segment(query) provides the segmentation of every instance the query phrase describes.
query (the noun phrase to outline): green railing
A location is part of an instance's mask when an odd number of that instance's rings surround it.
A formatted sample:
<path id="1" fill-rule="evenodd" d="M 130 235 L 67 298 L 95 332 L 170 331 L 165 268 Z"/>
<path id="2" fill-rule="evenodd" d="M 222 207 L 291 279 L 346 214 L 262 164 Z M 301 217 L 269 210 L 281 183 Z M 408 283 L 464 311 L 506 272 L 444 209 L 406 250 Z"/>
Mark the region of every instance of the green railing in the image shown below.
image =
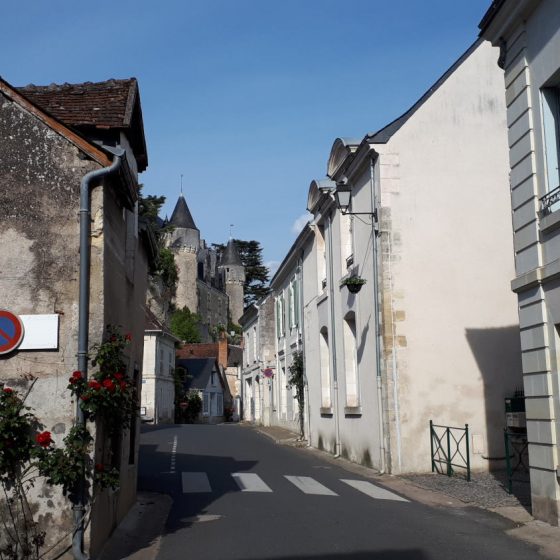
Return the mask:
<path id="1" fill-rule="evenodd" d="M 527 434 L 523 432 L 515 432 L 504 429 L 504 438 L 508 487 L 508 491 L 511 495 L 513 487 L 513 482 L 529 482 L 528 476 L 529 472 L 529 466 L 528 447 Z"/>
<path id="2" fill-rule="evenodd" d="M 431 467 L 432 465 L 432 472 L 437 472 L 451 477 L 456 474 L 454 469 L 464 469 L 466 474 L 466 480 L 471 481 L 470 455 L 469 442 L 469 428 L 467 423 L 464 428 L 436 425 L 430 419 Z"/>

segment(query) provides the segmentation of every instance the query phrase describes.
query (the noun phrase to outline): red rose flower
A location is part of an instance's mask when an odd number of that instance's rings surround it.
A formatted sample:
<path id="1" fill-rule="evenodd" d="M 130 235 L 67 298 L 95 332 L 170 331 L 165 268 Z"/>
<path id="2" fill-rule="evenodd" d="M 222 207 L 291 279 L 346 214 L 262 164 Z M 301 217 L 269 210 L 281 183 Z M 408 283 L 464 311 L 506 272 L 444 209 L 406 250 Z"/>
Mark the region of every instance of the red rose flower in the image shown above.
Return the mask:
<path id="1" fill-rule="evenodd" d="M 121 380 L 125 377 L 124 376 L 121 372 L 118 372 L 114 374 L 115 379 L 120 380 Z"/>
<path id="2" fill-rule="evenodd" d="M 119 385 L 121 390 L 124 391 L 126 389 L 127 385 L 128 384 L 124 381 L 120 381 Z"/>
<path id="3" fill-rule="evenodd" d="M 105 469 L 103 464 L 99 463 L 95 464 L 95 470 L 98 472 L 104 472 Z"/>
<path id="4" fill-rule="evenodd" d="M 5 387 L 3 390 L 3 392 L 7 394 L 11 394 L 13 393 L 13 389 L 9 388 L 10 387 Z"/>
<path id="5" fill-rule="evenodd" d="M 69 380 L 70 384 L 74 384 L 81 380 L 82 378 L 82 373 L 79 371 L 74 371 L 72 375 Z"/>
<path id="6" fill-rule="evenodd" d="M 103 387 L 107 389 L 110 393 L 114 392 L 115 388 L 115 386 L 114 382 L 110 379 L 104 379 L 102 383 Z"/>
<path id="7" fill-rule="evenodd" d="M 83 395 L 80 397 L 82 401 L 86 401 L 89 400 L 90 396 L 86 395 Z"/>
<path id="8" fill-rule="evenodd" d="M 88 383 L 88 387 L 95 390 L 99 390 L 101 389 L 101 385 L 98 381 L 94 380 L 93 380 Z"/>
<path id="9" fill-rule="evenodd" d="M 127 333 L 125 336 L 125 340 L 130 341 L 132 340 L 132 336 L 131 333 Z"/>
<path id="10" fill-rule="evenodd" d="M 51 432 L 47 431 L 45 431 L 36 435 L 36 442 L 41 446 L 45 448 L 49 446 L 53 441 L 51 437 Z"/>

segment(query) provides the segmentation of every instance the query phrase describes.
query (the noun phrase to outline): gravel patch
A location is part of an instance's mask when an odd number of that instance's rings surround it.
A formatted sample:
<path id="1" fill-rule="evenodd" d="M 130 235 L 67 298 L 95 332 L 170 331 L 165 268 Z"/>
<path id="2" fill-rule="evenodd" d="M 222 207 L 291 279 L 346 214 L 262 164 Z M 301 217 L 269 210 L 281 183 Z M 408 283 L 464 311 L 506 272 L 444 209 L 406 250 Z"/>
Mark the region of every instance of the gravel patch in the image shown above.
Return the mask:
<path id="1" fill-rule="evenodd" d="M 528 509 L 530 505 L 530 485 L 526 482 L 516 481 L 513 485 L 513 494 L 508 494 L 505 472 L 496 472 L 494 473 L 472 473 L 470 482 L 459 476 L 450 477 L 438 474 L 408 475 L 404 477 L 417 486 L 442 493 L 466 503 L 490 509 L 505 506 L 522 506 Z"/>

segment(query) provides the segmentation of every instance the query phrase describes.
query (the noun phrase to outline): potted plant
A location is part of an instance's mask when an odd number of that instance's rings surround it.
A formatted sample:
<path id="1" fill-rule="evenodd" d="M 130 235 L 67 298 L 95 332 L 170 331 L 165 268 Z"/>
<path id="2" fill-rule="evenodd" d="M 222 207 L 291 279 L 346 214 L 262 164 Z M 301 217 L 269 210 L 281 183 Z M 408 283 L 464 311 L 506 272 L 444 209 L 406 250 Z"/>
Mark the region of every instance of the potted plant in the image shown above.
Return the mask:
<path id="1" fill-rule="evenodd" d="M 348 277 L 341 281 L 340 286 L 346 286 L 350 292 L 354 294 L 359 292 L 364 284 L 367 283 L 365 279 L 357 275 L 353 275 Z"/>

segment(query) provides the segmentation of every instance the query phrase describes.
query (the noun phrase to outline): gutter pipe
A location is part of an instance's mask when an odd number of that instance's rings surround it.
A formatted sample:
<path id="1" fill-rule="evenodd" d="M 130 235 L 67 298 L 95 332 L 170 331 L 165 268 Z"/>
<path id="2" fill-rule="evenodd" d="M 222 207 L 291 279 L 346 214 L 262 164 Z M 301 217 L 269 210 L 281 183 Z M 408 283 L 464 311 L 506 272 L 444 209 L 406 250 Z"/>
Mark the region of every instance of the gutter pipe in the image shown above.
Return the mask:
<path id="1" fill-rule="evenodd" d="M 384 474 L 386 470 L 386 460 L 385 437 L 382 386 L 382 360 L 381 356 L 382 346 L 382 334 L 379 314 L 378 265 L 378 229 L 376 219 L 375 189 L 374 182 L 374 163 L 373 158 L 370 158 L 370 190 L 372 221 L 373 254 L 372 258 L 373 268 L 374 313 L 375 321 L 376 372 L 377 398 L 378 417 L 380 448 L 380 474 Z"/>
<path id="2" fill-rule="evenodd" d="M 335 318 L 334 289 L 333 283 L 334 279 L 333 262 L 333 244 L 332 239 L 333 215 L 331 211 L 328 220 L 329 225 L 328 232 L 328 245 L 329 277 L 328 281 L 331 317 L 330 324 L 329 335 L 332 351 L 331 350 L 333 369 L 332 367 L 334 398 L 335 437 L 335 453 L 334 457 L 338 458 L 341 454 L 340 423 L 339 412 L 339 395 L 338 386 L 337 363 L 337 352 L 335 330 L 334 326 Z"/>
<path id="3" fill-rule="evenodd" d="M 92 171 L 82 177 L 80 187 L 80 254 L 79 277 L 79 315 L 78 338 L 78 369 L 87 381 L 88 357 L 89 311 L 90 285 L 90 262 L 91 258 L 90 241 L 91 202 L 90 197 L 91 183 L 96 179 L 110 175 L 120 168 L 125 151 L 120 149 L 115 155 L 112 165 Z M 83 475 L 78 484 L 75 503 L 73 507 L 74 527 L 72 542 L 72 552 L 75 560 L 88 560 L 83 551 L 85 503 L 85 481 Z M 76 425 L 85 426 L 86 421 L 85 416 L 77 399 L 75 417 Z"/>

